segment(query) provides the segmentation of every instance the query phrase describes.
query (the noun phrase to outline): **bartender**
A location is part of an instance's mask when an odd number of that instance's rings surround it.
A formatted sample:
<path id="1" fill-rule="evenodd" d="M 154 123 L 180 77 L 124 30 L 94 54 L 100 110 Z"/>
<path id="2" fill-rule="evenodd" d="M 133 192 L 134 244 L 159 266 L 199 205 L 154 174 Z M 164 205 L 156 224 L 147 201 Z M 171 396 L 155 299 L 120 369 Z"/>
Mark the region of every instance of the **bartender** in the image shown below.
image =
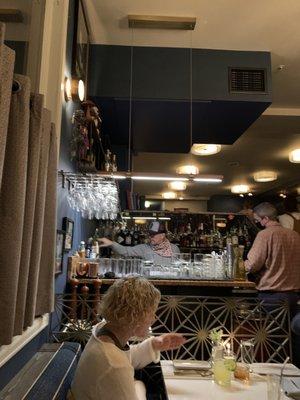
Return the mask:
<path id="1" fill-rule="evenodd" d="M 100 247 L 111 247 L 114 252 L 126 257 L 139 257 L 145 260 L 151 261 L 155 264 L 162 265 L 171 264 L 172 255 L 180 253 L 180 251 L 178 247 L 170 242 L 167 238 L 166 235 L 167 230 L 164 224 L 158 221 L 152 221 L 149 227 L 149 244 L 141 244 L 131 247 L 126 247 L 121 245 L 106 238 L 99 239 Z"/>

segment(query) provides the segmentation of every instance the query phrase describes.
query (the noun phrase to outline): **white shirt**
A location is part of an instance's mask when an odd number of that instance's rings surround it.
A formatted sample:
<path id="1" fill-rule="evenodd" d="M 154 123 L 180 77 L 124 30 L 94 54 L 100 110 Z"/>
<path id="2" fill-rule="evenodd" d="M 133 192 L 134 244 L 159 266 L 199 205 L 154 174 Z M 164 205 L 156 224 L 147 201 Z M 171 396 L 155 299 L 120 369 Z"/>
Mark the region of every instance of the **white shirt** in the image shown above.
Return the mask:
<path id="1" fill-rule="evenodd" d="M 71 389 L 74 400 L 138 400 L 145 396 L 142 383 L 134 380 L 134 369 L 141 369 L 151 362 L 159 362 L 160 357 L 160 353 L 153 350 L 152 343 L 152 338 L 145 340 L 139 344 L 130 346 L 130 350 L 126 351 L 120 350 L 115 344 L 101 341 L 97 336 L 97 332 L 105 323 L 101 322 L 93 327 L 92 335 L 85 348 L 80 358 L 75 374 Z"/>
<path id="2" fill-rule="evenodd" d="M 291 216 L 287 214 L 283 214 L 278 217 L 279 221 L 283 228 L 284 227 L 289 229 L 293 229 L 294 227 L 294 220 Z M 292 214 L 298 221 L 300 218 L 300 212 L 292 212 L 289 214 Z"/>

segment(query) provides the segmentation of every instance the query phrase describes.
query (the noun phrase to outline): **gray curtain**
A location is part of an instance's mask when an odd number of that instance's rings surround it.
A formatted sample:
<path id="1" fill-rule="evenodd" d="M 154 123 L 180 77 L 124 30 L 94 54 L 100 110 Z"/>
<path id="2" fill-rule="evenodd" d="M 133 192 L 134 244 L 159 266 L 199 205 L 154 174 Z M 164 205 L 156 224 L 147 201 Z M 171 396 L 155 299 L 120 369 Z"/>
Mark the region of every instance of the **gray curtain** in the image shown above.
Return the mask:
<path id="1" fill-rule="evenodd" d="M 47 192 L 44 217 L 41 258 L 38 285 L 37 299 L 35 312 L 37 316 L 53 310 L 54 304 L 54 288 L 55 258 L 56 236 L 56 204 L 57 182 L 57 163 L 58 159 L 57 150 L 57 139 L 54 124 L 51 124 L 51 132 L 49 150 L 49 154 L 47 174 Z"/>
<path id="2" fill-rule="evenodd" d="M 13 77 L 13 73 L 15 56 L 15 52 L 6 46 L 4 44 L 5 25 L 2 23 L 0 23 L 0 188 L 1 186 L 2 176 L 4 161 L 7 133 L 9 115 L 11 96 L 11 92 Z"/>
<path id="3" fill-rule="evenodd" d="M 34 217 L 38 182 L 39 160 L 41 142 L 42 126 L 43 96 L 38 94 L 31 96 L 30 119 L 30 123 L 28 149 L 28 165 L 27 172 L 26 195 L 25 204 L 24 225 L 22 241 L 21 257 L 19 271 L 20 278 L 18 284 L 17 299 L 14 335 L 21 334 L 23 330 L 28 280 L 28 276 L 30 261 L 31 246 L 34 226 Z"/>
<path id="4" fill-rule="evenodd" d="M 17 296 L 17 292 L 19 279 L 24 279 L 19 273 L 21 255 L 26 189 L 29 125 L 30 80 L 25 76 L 15 75 L 14 79 L 19 82 L 20 88 L 18 91 L 12 94 L 7 138 L 6 143 L 0 197 L 0 260 L 1 264 L 0 271 L 0 294 L 1 298 L 0 317 L 0 344 L 9 344 L 13 335 Z"/>
<path id="5" fill-rule="evenodd" d="M 38 187 L 35 205 L 34 225 L 31 244 L 30 258 L 28 278 L 26 301 L 24 321 L 24 327 L 32 325 L 35 315 L 35 311 L 39 277 L 39 271 L 41 259 L 43 232 L 45 208 L 45 204 L 47 187 L 47 172 L 49 156 L 50 133 L 51 125 L 51 118 L 50 111 L 46 109 L 43 109 L 42 116 L 42 127 L 39 159 L 38 176 Z M 55 226 L 55 221 L 52 222 Z"/>
<path id="6" fill-rule="evenodd" d="M 13 75 L 15 53 L 4 44 L 5 25 L 0 23 L 0 215 L 0 346 L 11 343 L 13 336 L 22 334 L 23 330 L 32 324 L 35 316 L 53 311 L 54 298 L 54 282 L 56 227 L 57 151 L 57 139 L 49 110 L 43 108 L 43 96 L 38 94 L 30 95 L 30 81 L 28 77 L 20 75 Z"/>

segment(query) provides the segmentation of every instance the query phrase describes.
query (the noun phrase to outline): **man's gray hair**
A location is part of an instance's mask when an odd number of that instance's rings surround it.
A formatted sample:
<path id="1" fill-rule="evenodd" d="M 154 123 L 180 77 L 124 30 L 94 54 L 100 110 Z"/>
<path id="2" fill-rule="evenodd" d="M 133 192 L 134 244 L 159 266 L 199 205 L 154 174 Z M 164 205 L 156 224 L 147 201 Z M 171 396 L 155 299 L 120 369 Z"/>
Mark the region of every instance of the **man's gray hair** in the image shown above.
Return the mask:
<path id="1" fill-rule="evenodd" d="M 253 209 L 253 212 L 262 218 L 263 217 L 267 217 L 271 220 L 277 220 L 277 215 L 278 215 L 276 207 L 272 204 L 268 202 L 264 202 L 259 204 Z"/>

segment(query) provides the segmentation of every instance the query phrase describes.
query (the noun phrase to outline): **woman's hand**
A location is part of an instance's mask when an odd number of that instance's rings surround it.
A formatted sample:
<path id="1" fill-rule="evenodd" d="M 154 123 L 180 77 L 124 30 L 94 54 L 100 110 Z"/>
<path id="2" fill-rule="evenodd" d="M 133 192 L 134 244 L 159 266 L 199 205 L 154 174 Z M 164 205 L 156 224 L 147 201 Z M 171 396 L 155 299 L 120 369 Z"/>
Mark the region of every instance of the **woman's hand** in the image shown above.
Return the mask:
<path id="1" fill-rule="evenodd" d="M 152 342 L 153 349 L 156 351 L 165 351 L 175 349 L 179 347 L 184 344 L 186 340 L 183 336 L 183 335 L 176 333 L 167 333 L 157 337 L 153 337 Z"/>
<path id="2" fill-rule="evenodd" d="M 99 246 L 100 247 L 108 247 L 112 245 L 113 243 L 112 241 L 106 238 L 100 238 L 99 240 L 98 238 Z"/>

